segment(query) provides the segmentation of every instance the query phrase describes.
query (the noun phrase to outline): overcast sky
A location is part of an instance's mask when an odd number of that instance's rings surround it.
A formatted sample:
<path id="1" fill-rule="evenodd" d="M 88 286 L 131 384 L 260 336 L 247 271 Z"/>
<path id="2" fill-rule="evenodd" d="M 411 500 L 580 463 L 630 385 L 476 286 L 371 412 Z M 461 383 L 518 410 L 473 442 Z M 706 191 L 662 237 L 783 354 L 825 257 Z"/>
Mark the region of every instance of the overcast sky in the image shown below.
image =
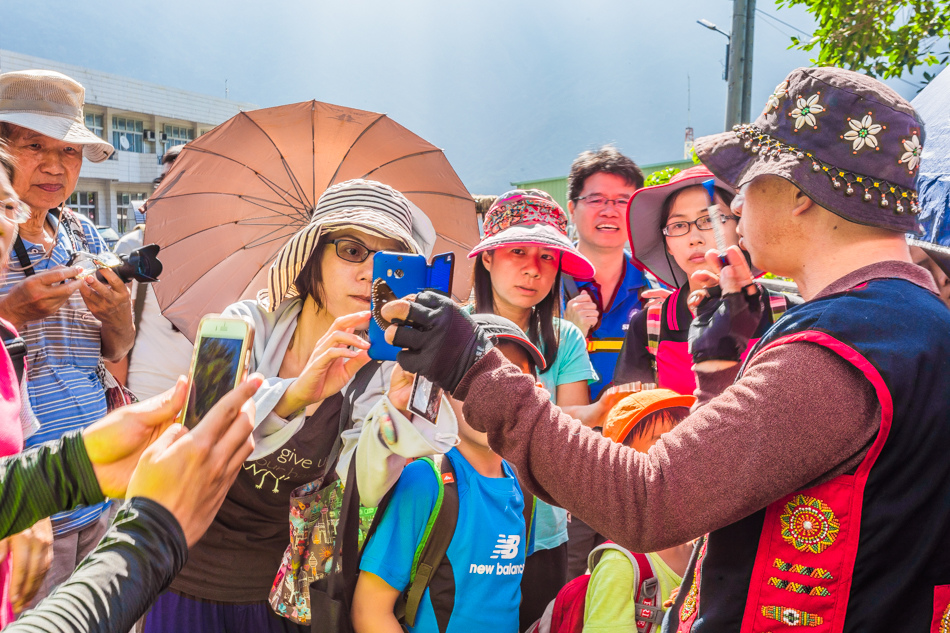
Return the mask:
<path id="1" fill-rule="evenodd" d="M 565 175 L 576 153 L 611 141 L 642 165 L 680 159 L 683 153 L 684 130 L 689 120 L 698 136 L 722 131 L 727 87 L 722 78 L 726 37 L 695 24 L 702 17 L 730 31 L 732 0 L 584 0 L 374 0 L 253 2 L 249 0 L 84 1 L 5 0 L 1 48 L 221 97 L 227 80 L 231 99 L 269 106 L 312 99 L 384 113 L 443 149 L 471 193 L 501 193 L 510 182 Z M 786 50 L 794 29 L 757 15 L 753 91 L 753 119 L 773 89 L 793 67 L 808 65 L 811 54 Z M 800 8 L 779 10 L 768 0 L 759 0 L 757 8 L 807 32 L 813 28 L 811 17 Z M 917 89 L 901 82 L 890 84 L 910 99 Z M 691 84 L 691 113 L 687 108 L 687 75 Z"/>

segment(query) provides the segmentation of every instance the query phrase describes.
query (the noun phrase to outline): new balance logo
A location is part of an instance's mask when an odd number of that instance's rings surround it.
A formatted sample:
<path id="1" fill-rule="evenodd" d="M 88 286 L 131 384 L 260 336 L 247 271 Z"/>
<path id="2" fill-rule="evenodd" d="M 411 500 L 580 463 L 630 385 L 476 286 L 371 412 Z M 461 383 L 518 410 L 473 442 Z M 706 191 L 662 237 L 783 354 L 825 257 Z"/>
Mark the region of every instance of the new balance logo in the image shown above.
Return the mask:
<path id="1" fill-rule="evenodd" d="M 496 559 L 500 557 L 506 560 L 515 558 L 518 553 L 518 549 L 521 538 L 519 534 L 509 535 L 500 534 L 491 558 Z"/>

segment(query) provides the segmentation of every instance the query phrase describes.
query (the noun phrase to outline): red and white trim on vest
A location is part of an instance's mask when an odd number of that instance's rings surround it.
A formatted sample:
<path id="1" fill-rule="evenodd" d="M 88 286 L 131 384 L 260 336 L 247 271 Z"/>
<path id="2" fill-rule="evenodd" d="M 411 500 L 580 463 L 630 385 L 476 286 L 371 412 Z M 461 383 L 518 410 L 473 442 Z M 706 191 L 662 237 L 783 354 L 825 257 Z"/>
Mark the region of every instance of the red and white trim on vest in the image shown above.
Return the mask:
<path id="1" fill-rule="evenodd" d="M 823 484 L 787 495 L 768 506 L 754 566 L 740 633 L 767 633 L 781 626 L 810 628 L 819 631 L 837 632 L 843 629 L 850 591 L 853 567 L 857 554 L 865 486 L 870 472 L 886 441 L 892 423 L 893 407 L 891 395 L 877 369 L 857 351 L 826 333 L 805 331 L 780 338 L 763 348 L 759 353 L 781 345 L 801 341 L 816 343 L 830 349 L 861 371 L 872 384 L 881 406 L 880 433 L 853 475 L 841 475 Z"/>

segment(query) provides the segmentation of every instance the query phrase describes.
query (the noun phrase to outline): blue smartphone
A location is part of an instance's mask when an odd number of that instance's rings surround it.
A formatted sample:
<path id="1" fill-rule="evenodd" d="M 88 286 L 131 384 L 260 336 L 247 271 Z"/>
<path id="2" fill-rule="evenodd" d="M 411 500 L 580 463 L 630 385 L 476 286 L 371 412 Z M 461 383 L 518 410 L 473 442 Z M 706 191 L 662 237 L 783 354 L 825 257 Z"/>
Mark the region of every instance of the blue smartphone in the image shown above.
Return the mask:
<path id="1" fill-rule="evenodd" d="M 427 264 L 424 256 L 404 253 L 380 252 L 374 254 L 373 271 L 373 282 L 374 290 L 371 308 L 375 316 L 378 314 L 377 282 L 382 280 L 396 298 L 400 298 L 426 290 L 434 290 L 451 297 L 452 278 L 454 267 L 454 253 L 444 253 L 434 257 L 431 264 Z M 400 349 L 385 342 L 383 329 L 376 318 L 370 320 L 369 337 L 371 345 L 369 352 L 371 358 L 377 360 L 396 360 L 396 355 Z"/>

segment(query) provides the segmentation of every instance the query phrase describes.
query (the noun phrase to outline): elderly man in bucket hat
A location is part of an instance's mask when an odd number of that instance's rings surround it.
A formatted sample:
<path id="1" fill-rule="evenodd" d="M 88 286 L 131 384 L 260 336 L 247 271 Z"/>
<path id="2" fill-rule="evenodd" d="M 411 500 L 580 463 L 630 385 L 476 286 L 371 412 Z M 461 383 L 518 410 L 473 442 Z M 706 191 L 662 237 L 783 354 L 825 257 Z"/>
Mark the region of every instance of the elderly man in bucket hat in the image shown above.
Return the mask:
<path id="1" fill-rule="evenodd" d="M 773 94 L 756 123 L 696 142 L 699 156 L 715 175 L 740 189 L 746 197 L 738 230 L 755 266 L 794 278 L 806 302 L 792 308 L 764 335 L 740 370 L 738 358 L 764 305 L 739 248 L 728 250 L 728 266 L 718 271 L 718 253 L 710 250 L 708 279 L 720 281 L 698 313 L 690 339 L 701 401 L 692 414 L 644 455 L 608 441 L 563 414 L 487 344 L 484 335 L 432 293 L 388 305 L 383 316 L 408 320 L 386 333 L 407 348 L 398 360 L 406 369 L 425 375 L 465 402 L 464 414 L 487 432 L 493 448 L 516 465 L 523 483 L 540 497 L 568 508 L 597 530 L 634 551 L 652 551 L 709 533 L 695 555 L 674 609 L 670 630 L 759 632 L 807 628 L 823 631 L 938 631 L 950 622 L 950 549 L 945 545 L 950 519 L 945 487 L 950 471 L 945 449 L 950 439 L 950 312 L 939 300 L 929 273 L 912 264 L 904 233 L 915 228 L 917 149 L 925 136 L 911 105 L 878 81 L 838 68 L 795 69 Z"/>
<path id="2" fill-rule="evenodd" d="M 135 338 L 128 289 L 111 270 L 102 271 L 107 283 L 99 282 L 94 274 L 81 280 L 76 277 L 82 269 L 68 266 L 75 251 L 95 253 L 109 250 L 91 222 L 63 206 L 76 187 L 83 157 L 97 163 L 107 159 L 115 150 L 84 127 L 84 88 L 70 77 L 52 71 L 32 70 L 0 74 L 0 137 L 8 145 L 15 162 L 12 184 L 20 200 L 30 208 L 31 218 L 21 225 L 0 290 L 0 316 L 13 324 L 27 343 L 28 386 L 30 402 L 40 422 L 40 430 L 27 441 L 27 446 L 58 439 L 65 433 L 85 427 L 103 417 L 107 411 L 102 358 L 113 361 L 125 355 Z M 53 517 L 53 563 L 37 598 L 41 598 L 65 578 L 97 543 L 108 526 L 108 504 L 101 504 Z M 28 566 L 33 582 L 27 583 L 26 592 L 34 591 L 48 555 L 34 548 Z M 21 607 L 26 596 L 16 598 Z"/>

